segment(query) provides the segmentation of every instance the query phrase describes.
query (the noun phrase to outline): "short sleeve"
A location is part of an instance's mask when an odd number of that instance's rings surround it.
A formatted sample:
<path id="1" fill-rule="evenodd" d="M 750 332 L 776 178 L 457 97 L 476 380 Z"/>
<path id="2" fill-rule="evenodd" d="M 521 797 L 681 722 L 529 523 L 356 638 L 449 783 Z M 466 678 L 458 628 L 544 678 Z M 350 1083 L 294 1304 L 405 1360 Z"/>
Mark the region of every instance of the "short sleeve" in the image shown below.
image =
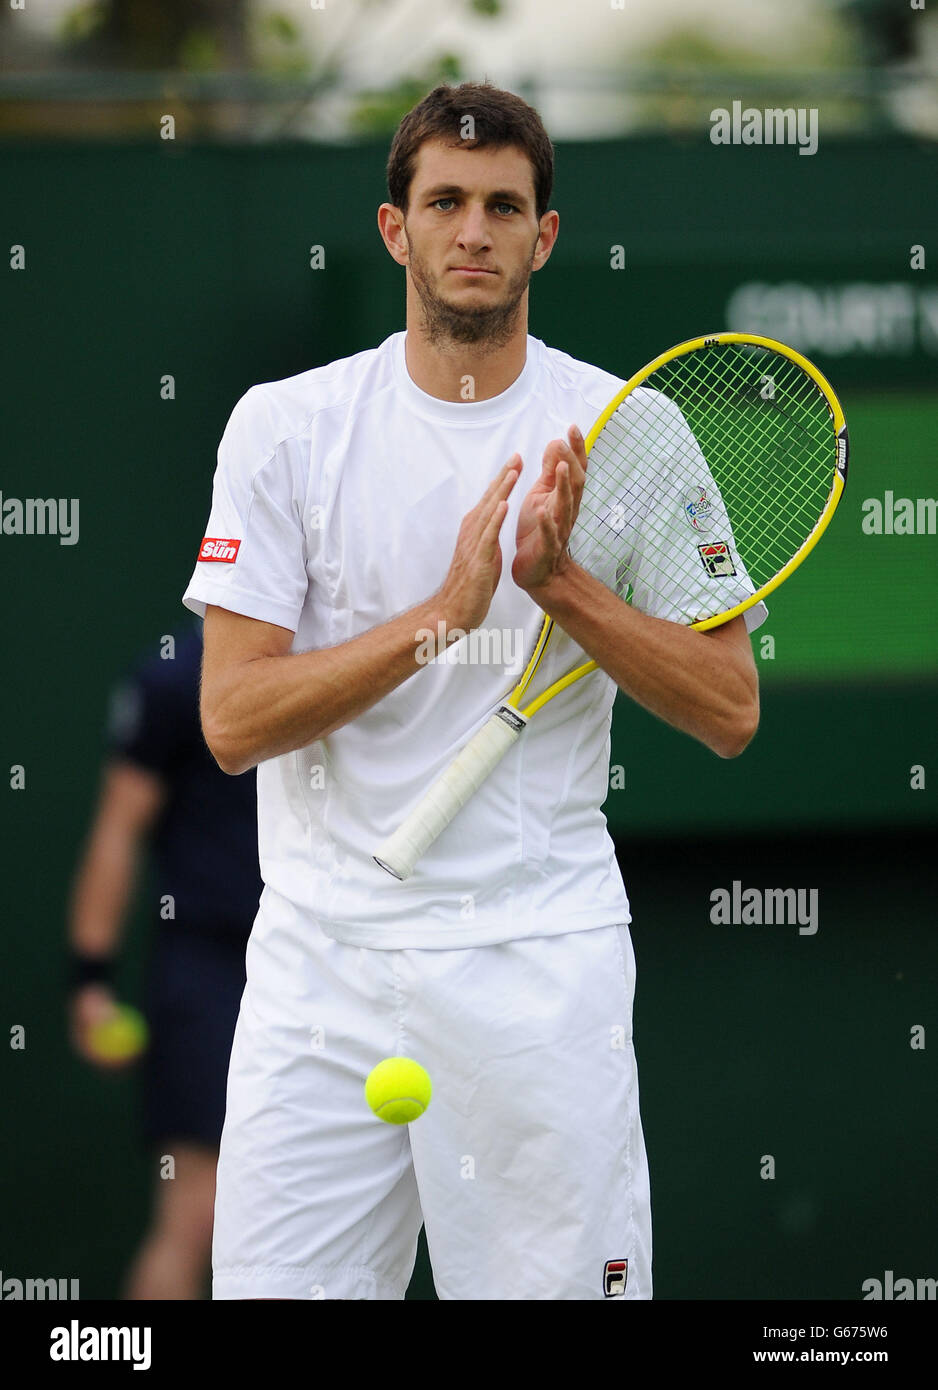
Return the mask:
<path id="1" fill-rule="evenodd" d="M 202 618 L 209 603 L 296 632 L 307 592 L 306 548 L 303 517 L 308 476 L 298 439 L 278 437 L 277 421 L 262 386 L 252 387 L 235 406 L 219 445 L 210 514 L 193 573 L 182 602 Z"/>
<path id="2" fill-rule="evenodd" d="M 589 551 L 605 552 L 607 568 L 617 558 L 615 575 L 600 576 L 643 613 L 685 625 L 731 609 L 751 598 L 755 590 L 737 546 L 722 497 L 694 435 L 678 407 L 659 392 L 641 388 L 621 404 L 613 423 L 593 450 L 608 451 L 611 457 L 602 460 L 606 477 L 616 477 L 618 485 L 598 496 L 594 505 Z M 760 601 L 743 614 L 749 632 L 765 621 L 767 610 Z"/>

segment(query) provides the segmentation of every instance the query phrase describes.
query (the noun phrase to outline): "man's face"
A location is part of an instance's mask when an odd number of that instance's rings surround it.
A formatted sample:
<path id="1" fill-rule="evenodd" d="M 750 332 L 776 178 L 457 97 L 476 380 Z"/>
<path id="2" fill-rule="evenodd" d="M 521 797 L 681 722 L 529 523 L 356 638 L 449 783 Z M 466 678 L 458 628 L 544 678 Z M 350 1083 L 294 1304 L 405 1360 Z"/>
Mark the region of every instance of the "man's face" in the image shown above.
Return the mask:
<path id="1" fill-rule="evenodd" d="M 419 149 L 405 220 L 410 277 L 424 314 L 430 340 L 497 346 L 513 333 L 532 270 L 542 264 L 548 252 L 539 252 L 540 228 L 536 213 L 532 166 L 526 154 L 517 147 L 469 149 L 429 140 Z"/>

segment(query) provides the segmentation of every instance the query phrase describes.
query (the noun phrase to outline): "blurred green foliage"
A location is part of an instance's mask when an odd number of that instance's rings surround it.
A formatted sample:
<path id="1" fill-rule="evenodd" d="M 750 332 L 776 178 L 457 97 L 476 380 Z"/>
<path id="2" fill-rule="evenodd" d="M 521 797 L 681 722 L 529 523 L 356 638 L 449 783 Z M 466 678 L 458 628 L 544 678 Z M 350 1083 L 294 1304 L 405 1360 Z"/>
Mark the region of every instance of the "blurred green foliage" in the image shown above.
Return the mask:
<path id="1" fill-rule="evenodd" d="M 377 137 L 394 131 L 404 115 L 434 87 L 442 83 L 459 82 L 463 76 L 461 62 L 455 54 L 447 53 L 441 55 L 418 75 L 405 78 L 388 88 L 362 94 L 351 117 L 351 129 L 355 135 Z"/>

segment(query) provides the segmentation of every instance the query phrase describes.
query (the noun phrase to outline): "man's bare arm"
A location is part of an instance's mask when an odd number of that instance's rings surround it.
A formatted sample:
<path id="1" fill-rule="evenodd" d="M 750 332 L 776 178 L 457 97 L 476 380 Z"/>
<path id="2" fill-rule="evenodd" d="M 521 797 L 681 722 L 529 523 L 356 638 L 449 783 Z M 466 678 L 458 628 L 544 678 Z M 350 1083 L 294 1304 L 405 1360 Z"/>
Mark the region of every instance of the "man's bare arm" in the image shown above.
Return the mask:
<path id="1" fill-rule="evenodd" d="M 85 956 L 109 960 L 118 952 L 142 846 L 166 800 L 166 784 L 159 775 L 117 756 L 105 768 L 95 818 L 72 884 L 68 931 L 70 949 Z M 87 1060 L 104 1068 L 119 1065 L 103 1059 L 92 1043 L 92 1029 L 114 1015 L 116 1002 L 112 987 L 103 983 L 87 983 L 71 991 L 68 999 L 69 1029 L 74 1048 Z"/>
<path id="2" fill-rule="evenodd" d="M 588 465 L 583 436 L 572 427 L 566 440 L 554 440 L 546 447 L 541 477 L 521 503 L 512 577 L 616 682 L 625 693 L 663 720 L 691 735 L 722 757 L 738 756 L 754 736 L 759 720 L 758 676 L 743 616 L 706 632 L 648 616 L 627 605 L 569 557 L 567 542 L 579 508 Z"/>
<path id="3" fill-rule="evenodd" d="M 507 498 L 521 470 L 517 455 L 505 465 L 463 521 L 447 578 L 439 592 L 408 612 L 339 646 L 302 653 L 289 653 L 294 634 L 281 626 L 252 619 L 211 604 L 206 610 L 201 698 L 202 726 L 207 745 L 222 770 L 235 776 L 267 759 L 310 745 L 357 717 L 418 671 L 426 643 L 420 631 L 436 633 L 439 622 L 449 630 L 477 628 L 486 615 L 501 572 L 500 528 L 507 510 Z"/>
<path id="4" fill-rule="evenodd" d="M 626 604 L 580 566 L 570 562 L 561 574 L 530 594 L 612 678 L 623 692 L 664 721 L 699 740 L 721 757 L 728 758 L 740 755 L 755 734 L 759 719 L 758 675 L 744 619 L 741 615 L 722 626 L 703 632 L 644 614 Z"/>
<path id="5" fill-rule="evenodd" d="M 115 756 L 104 770 L 96 814 L 72 884 L 69 919 L 69 939 L 72 948 L 87 955 L 108 957 L 118 948 L 121 928 L 129 903 L 141 845 L 155 822 L 166 796 L 165 784 L 158 775 L 127 760 Z"/>
<path id="6" fill-rule="evenodd" d="M 337 647 L 291 654 L 292 631 L 208 605 L 205 618 L 201 713 L 204 738 L 222 771 L 238 775 L 264 760 L 304 747 L 358 716 L 418 670 L 418 629 L 436 629 L 437 609 L 428 603 Z"/>

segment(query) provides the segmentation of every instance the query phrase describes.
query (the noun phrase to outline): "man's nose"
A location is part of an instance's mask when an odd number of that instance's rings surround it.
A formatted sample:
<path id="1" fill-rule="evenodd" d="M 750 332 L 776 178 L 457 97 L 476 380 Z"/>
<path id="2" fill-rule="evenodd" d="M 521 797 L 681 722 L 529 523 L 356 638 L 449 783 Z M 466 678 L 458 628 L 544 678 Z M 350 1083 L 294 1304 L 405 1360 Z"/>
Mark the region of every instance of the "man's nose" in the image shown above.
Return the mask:
<path id="1" fill-rule="evenodd" d="M 460 243 L 468 248 L 479 249 L 489 244 L 490 238 L 487 213 L 485 209 L 477 205 L 470 205 L 465 209 L 459 231 L 459 237 Z"/>

